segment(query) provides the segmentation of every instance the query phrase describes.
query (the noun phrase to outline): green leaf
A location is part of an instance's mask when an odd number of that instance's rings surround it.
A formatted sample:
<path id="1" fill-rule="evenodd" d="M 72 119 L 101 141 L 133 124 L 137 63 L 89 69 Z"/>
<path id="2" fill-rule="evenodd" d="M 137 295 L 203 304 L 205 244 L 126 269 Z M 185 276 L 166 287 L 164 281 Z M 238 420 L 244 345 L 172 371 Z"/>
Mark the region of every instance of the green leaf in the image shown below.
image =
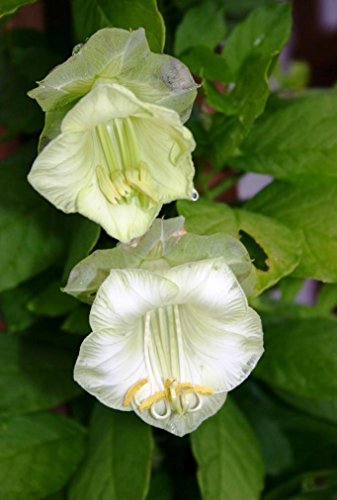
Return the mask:
<path id="1" fill-rule="evenodd" d="M 77 301 L 68 295 L 62 292 L 60 288 L 60 284 L 56 281 L 51 281 L 48 286 L 27 303 L 27 309 L 36 315 L 43 316 L 55 317 L 64 315 L 77 307 Z"/>
<path id="2" fill-rule="evenodd" d="M 330 282 L 337 282 L 337 227 L 335 223 L 337 212 L 337 184 L 328 179 L 315 179 L 311 182 L 295 185 L 282 181 L 276 181 L 269 185 L 246 204 L 244 208 L 275 218 L 289 228 L 297 232 L 299 240 L 302 239 L 302 259 L 293 276 L 304 278 L 310 277 L 319 280 Z"/>
<path id="3" fill-rule="evenodd" d="M 0 497 L 7 500 L 33 500 L 43 498 L 47 495 L 56 492 L 65 485 L 74 472 L 84 453 L 84 431 L 79 425 L 69 419 L 50 413 L 15 417 L 6 419 L 0 419 Z"/>
<path id="4" fill-rule="evenodd" d="M 76 215 L 72 217 L 70 222 L 71 226 L 71 240 L 65 264 L 62 281 L 65 283 L 71 270 L 77 263 L 88 255 L 92 251 L 98 240 L 101 232 L 101 230 L 99 226 L 88 219 Z"/>
<path id="5" fill-rule="evenodd" d="M 126 29 L 135 29 L 141 27 L 145 28 L 148 41 L 151 49 L 155 52 L 162 52 L 165 40 L 165 27 L 163 19 L 158 9 L 156 0 L 72 0 L 72 5 L 76 36 L 82 42 L 96 31 L 105 27 L 114 27 Z"/>
<path id="6" fill-rule="evenodd" d="M 294 182 L 301 182 L 302 176 L 328 176 L 337 177 L 336 165 L 337 157 L 337 93 L 335 89 L 323 91 L 310 91 L 303 95 L 289 98 L 273 99 L 265 112 L 257 122 L 240 147 L 239 155 L 231 160 L 231 165 L 244 170 L 270 174 L 277 178 L 284 178 Z"/>
<path id="7" fill-rule="evenodd" d="M 330 400 L 306 398 L 302 396 L 296 396 L 285 391 L 277 391 L 278 396 L 292 406 L 301 410 L 309 414 L 326 420 L 335 424 L 337 424 L 337 399 L 333 400 Z"/>
<path id="8" fill-rule="evenodd" d="M 27 309 L 27 304 L 45 284 L 48 277 L 42 275 L 22 284 L 17 288 L 5 291 L 0 294 L 0 307 L 3 319 L 6 325 L 6 331 L 9 333 L 21 332 L 27 328 L 35 322 L 37 318 Z"/>
<path id="9" fill-rule="evenodd" d="M 89 316 L 90 310 L 87 306 L 80 304 L 75 310 L 70 313 L 61 326 L 62 330 L 70 333 L 82 335 L 86 335 L 90 333 L 91 329 L 89 323 Z"/>
<path id="10" fill-rule="evenodd" d="M 0 71 L 1 75 L 0 88 L 0 122 L 5 129 L 2 138 L 14 137 L 20 134 L 37 134 L 43 125 L 43 114 L 29 98 L 26 94 L 33 84 L 45 74 L 54 65 L 59 62 L 58 57 L 49 50 L 46 37 L 43 33 L 36 30 L 24 28 L 16 28 L 9 30 L 3 30 L 0 36 Z"/>
<path id="11" fill-rule="evenodd" d="M 225 7 L 226 15 L 233 19 L 240 19 L 246 16 L 251 10 L 255 9 L 264 5 L 268 6 L 273 4 L 275 0 L 226 0 Z"/>
<path id="12" fill-rule="evenodd" d="M 301 249 L 296 234 L 277 221 L 259 214 L 240 209 L 231 209 L 228 205 L 211 202 L 200 199 L 197 204 L 183 201 L 177 204 L 178 210 L 186 219 L 186 230 L 202 234 L 210 234 L 217 232 L 231 234 L 237 238 L 241 237 L 243 243 L 247 245 L 250 256 L 254 259 L 256 279 L 256 292 L 260 293 L 277 282 L 283 277 L 294 270 L 299 262 Z"/>
<path id="13" fill-rule="evenodd" d="M 186 53 L 182 54 L 181 59 L 189 68 L 193 73 L 199 75 L 207 80 L 215 81 L 216 80 L 228 82 L 232 81 L 233 77 L 232 73 L 223 57 L 207 47 L 203 46 L 197 46 L 192 48 Z"/>
<path id="14" fill-rule="evenodd" d="M 235 27 L 227 41 L 223 55 L 230 67 L 234 70 L 238 72 L 249 57 L 258 55 L 259 56 L 271 58 L 278 54 L 289 37 L 291 25 L 291 9 L 289 4 L 279 3 L 256 9 L 243 21 Z"/>
<path id="15" fill-rule="evenodd" d="M 191 435 L 193 452 L 199 467 L 198 472 L 198 478 L 203 500 L 215 500 L 220 498 L 229 499 L 259 499 L 263 484 L 263 464 L 260 449 L 254 434 L 245 418 L 237 408 L 232 401 L 228 401 L 220 411 L 210 419 L 204 422 L 200 428 Z"/>
<path id="16" fill-rule="evenodd" d="M 301 253 L 301 247 L 296 234 L 274 219 L 252 212 L 236 209 L 235 213 L 237 217 L 237 221 L 240 231 L 250 235 L 254 240 L 260 246 L 267 257 L 265 261 L 264 265 L 256 268 L 257 282 L 257 287 L 260 292 L 270 287 L 279 281 L 280 279 L 294 270 L 300 261 Z M 258 266 L 257 259 L 255 256 L 255 265 Z"/>
<path id="17" fill-rule="evenodd" d="M 256 118 L 263 112 L 269 93 L 268 78 L 272 64 L 289 37 L 291 25 L 291 15 L 290 6 L 286 4 L 279 4 L 268 7 L 263 7 L 254 11 L 241 23 L 235 28 L 226 42 L 222 55 L 233 76 L 232 80 L 222 82 L 226 84 L 222 92 L 218 92 L 210 82 L 206 81 L 205 86 L 209 104 L 226 116 L 214 121 L 211 132 L 213 136 L 214 149 L 213 153 L 215 166 L 219 168 L 236 152 L 238 146 L 247 134 Z"/>
<path id="18" fill-rule="evenodd" d="M 280 301 L 286 304 L 286 303 L 290 304 L 294 302 L 297 296 L 304 284 L 305 280 L 299 278 L 287 277 L 281 281 L 279 285 L 279 289 L 281 293 Z"/>
<path id="19" fill-rule="evenodd" d="M 254 373 L 270 385 L 293 394 L 313 399 L 337 400 L 337 366 L 336 362 L 337 350 L 337 321 L 333 318 L 318 318 L 284 319 L 280 317 L 275 318 L 266 316 L 264 320 L 265 344 L 265 352 Z"/>
<path id="20" fill-rule="evenodd" d="M 335 468 L 330 470 L 323 470 L 320 468 L 316 471 L 308 471 L 286 481 L 281 485 L 274 488 L 264 496 L 264 500 L 283 500 L 286 498 L 290 500 L 336 500 L 337 482 L 337 471 Z"/>
<path id="21" fill-rule="evenodd" d="M 219 232 L 238 236 L 238 228 L 235 213 L 228 205 L 208 201 L 200 198 L 197 203 L 193 203 L 185 201 L 177 201 L 177 209 L 179 214 L 185 216 L 185 228 L 189 231 L 198 234 L 211 234 Z"/>
<path id="22" fill-rule="evenodd" d="M 224 36 L 225 32 L 224 7 L 219 8 L 213 0 L 206 0 L 200 4 L 192 7 L 187 11 L 177 29 L 175 37 L 174 50 L 175 54 L 179 55 L 191 48 L 197 46 L 201 46 L 214 49 Z"/>
<path id="23" fill-rule="evenodd" d="M 88 454 L 72 483 L 69 494 L 69 500 L 97 499 L 106 500 L 118 500 L 122 499 L 135 500 L 140 500 L 144 499 L 148 490 L 151 464 L 152 449 L 153 447 L 150 427 L 141 422 L 134 414 L 112 410 L 97 404 L 90 428 Z"/>
<path id="24" fill-rule="evenodd" d="M 335 466 L 337 435 L 336 426 L 295 410 L 273 396 L 271 392 L 266 390 L 254 381 L 250 380 L 234 392 L 235 399 L 245 413 L 257 436 L 262 449 L 267 475 L 275 480 L 276 477 L 284 478 L 286 475 L 295 474 L 307 469 Z"/>
<path id="25" fill-rule="evenodd" d="M 26 166 L 32 156 L 32 147 L 29 145 L 22 148 L 2 163 L 0 170 L 0 184 L 6 187 L 2 192 L 0 203 L 0 229 L 2 236 L 0 244 L 0 291 L 10 289 L 41 272 L 57 261 L 61 256 L 64 249 L 64 218 L 56 209 L 42 199 L 29 185 L 26 179 L 27 170 Z"/>
<path id="26" fill-rule="evenodd" d="M 0 18 L 6 15 L 14 13 L 15 11 L 23 5 L 31 3 L 33 3 L 37 0 L 3 0 L 1 1 L 0 10 Z"/>
<path id="27" fill-rule="evenodd" d="M 5 416 L 36 411 L 50 408 L 60 404 L 74 397 L 80 393 L 80 388 L 74 383 L 72 374 L 74 361 L 73 356 L 63 349 L 36 343 L 33 341 L 15 336 L 9 336 L 1 335 L 0 340 L 0 364 L 1 368 L 0 377 L 1 396 L 0 407 L 0 415 Z"/>
<path id="28" fill-rule="evenodd" d="M 337 286 L 333 284 L 326 284 L 321 287 L 318 295 L 317 308 L 323 312 L 332 313 L 337 306 Z"/>

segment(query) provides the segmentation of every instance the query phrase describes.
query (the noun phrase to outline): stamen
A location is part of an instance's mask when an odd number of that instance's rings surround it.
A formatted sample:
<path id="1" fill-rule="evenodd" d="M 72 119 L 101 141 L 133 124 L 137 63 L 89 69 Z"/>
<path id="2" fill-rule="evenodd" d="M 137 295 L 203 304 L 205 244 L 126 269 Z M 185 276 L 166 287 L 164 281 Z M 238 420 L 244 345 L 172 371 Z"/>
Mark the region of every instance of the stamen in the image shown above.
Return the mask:
<path id="1" fill-rule="evenodd" d="M 181 392 L 183 391 L 189 393 L 193 392 L 194 393 L 198 393 L 204 395 L 210 395 L 214 394 L 214 390 L 212 388 L 204 386 L 198 385 L 193 384 L 189 382 L 185 382 L 187 383 L 181 383 L 177 385 L 176 390 L 177 392 Z"/>
<path id="2" fill-rule="evenodd" d="M 168 418 L 171 414 L 171 410 L 170 406 L 166 400 L 164 400 L 165 407 L 166 411 L 164 414 L 160 414 L 156 411 L 155 407 L 156 403 L 154 403 L 151 407 L 150 411 L 153 417 L 158 420 L 162 420 Z"/>
<path id="3" fill-rule="evenodd" d="M 202 401 L 200 397 L 197 393 L 194 393 L 194 397 L 196 398 L 196 402 L 194 406 L 192 406 L 192 407 L 188 405 L 189 406 L 188 411 L 189 412 L 196 412 L 201 409 L 202 405 Z"/>
<path id="4" fill-rule="evenodd" d="M 199 394 L 206 395 L 212 395 L 214 394 L 214 390 L 212 388 L 199 385 L 195 385 L 194 387 L 194 391 Z"/>
<path id="5" fill-rule="evenodd" d="M 129 184 L 135 189 L 140 192 L 144 194 L 157 204 L 158 200 L 153 185 L 153 180 L 151 176 L 148 171 L 147 165 L 143 162 L 140 162 L 138 166 L 134 168 L 129 168 L 131 167 L 125 169 L 125 176 Z"/>
<path id="6" fill-rule="evenodd" d="M 114 187 L 120 196 L 121 197 L 128 197 L 131 195 L 132 191 L 125 178 L 121 171 L 115 171 L 110 174 L 110 178 L 112 183 L 113 183 Z"/>
<path id="7" fill-rule="evenodd" d="M 113 204 L 116 204 L 118 199 L 121 198 L 119 194 L 112 183 L 110 178 L 105 170 L 101 165 L 97 165 L 96 170 L 97 180 L 101 191 L 108 201 Z"/>
<path id="8" fill-rule="evenodd" d="M 123 405 L 123 406 L 128 407 L 136 394 L 148 381 L 145 377 L 144 379 L 141 379 L 130 387 L 127 392 L 124 398 Z"/>
<path id="9" fill-rule="evenodd" d="M 98 140 L 99 140 L 101 147 L 106 163 L 109 172 L 111 172 L 115 169 L 120 169 L 121 165 L 120 164 L 121 160 L 117 144 L 113 144 L 114 140 L 114 133 L 110 134 L 108 130 L 107 125 L 101 124 L 96 126 Z"/>
<path id="10" fill-rule="evenodd" d="M 153 404 L 163 399 L 167 399 L 167 395 L 166 391 L 160 391 L 155 393 L 151 396 L 145 399 L 141 402 L 139 406 L 139 410 L 142 411 L 149 409 Z"/>

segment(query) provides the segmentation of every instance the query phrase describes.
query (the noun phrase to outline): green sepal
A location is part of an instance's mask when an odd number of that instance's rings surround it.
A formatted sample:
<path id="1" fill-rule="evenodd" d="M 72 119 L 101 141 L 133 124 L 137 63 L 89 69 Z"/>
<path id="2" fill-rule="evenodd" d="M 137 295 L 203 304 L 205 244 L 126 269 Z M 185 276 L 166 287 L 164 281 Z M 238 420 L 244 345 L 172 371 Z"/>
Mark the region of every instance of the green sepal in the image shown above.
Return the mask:
<path id="1" fill-rule="evenodd" d="M 98 250 L 75 266 L 70 275 L 64 291 L 86 303 L 92 303 L 99 287 L 109 274 L 111 269 L 136 268 L 145 268 L 153 271 L 168 269 L 188 262 L 192 262 L 219 257 L 224 257 L 227 263 L 234 273 L 247 294 L 251 294 L 254 287 L 255 276 L 252 264 L 248 253 L 244 246 L 233 236 L 226 234 L 198 235 L 186 232 L 184 228 L 184 217 L 178 217 L 167 220 L 156 219 L 148 232 L 140 238 L 134 240 L 128 244 L 119 244 L 115 248 L 106 250 Z"/>
<path id="2" fill-rule="evenodd" d="M 71 57 L 62 64 L 53 69 L 42 81 L 38 82 L 38 87 L 28 92 L 29 97 L 34 98 L 47 114 L 45 128 L 40 139 L 40 150 L 51 139 L 56 136 L 60 128 L 60 124 L 67 111 L 82 97 L 89 92 L 95 83 L 100 80 L 109 81 L 123 85 L 133 92 L 140 100 L 159 105 L 175 110 L 180 116 L 183 122 L 188 119 L 196 93 L 197 84 L 195 83 L 189 70 L 183 63 L 171 56 L 151 52 L 143 28 L 132 31 L 115 28 L 105 28 L 98 31 L 84 44 L 80 46 L 76 46 Z"/>

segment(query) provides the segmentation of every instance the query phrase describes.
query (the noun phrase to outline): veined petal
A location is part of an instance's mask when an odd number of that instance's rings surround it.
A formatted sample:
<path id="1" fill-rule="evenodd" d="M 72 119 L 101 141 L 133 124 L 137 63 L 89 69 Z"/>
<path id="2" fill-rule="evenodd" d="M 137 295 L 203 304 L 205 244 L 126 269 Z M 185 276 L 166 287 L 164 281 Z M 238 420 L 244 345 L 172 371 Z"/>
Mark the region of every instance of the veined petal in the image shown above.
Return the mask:
<path id="1" fill-rule="evenodd" d="M 143 235 L 146 231 L 160 210 L 161 205 L 153 203 L 147 205 L 145 210 L 138 198 L 134 198 L 127 203 L 119 203 L 111 204 L 102 193 L 97 183 L 96 177 L 92 184 L 80 191 L 76 203 L 76 211 L 87 217 L 102 226 L 108 234 L 123 242 L 128 242 L 132 239 Z"/>
<path id="2" fill-rule="evenodd" d="M 99 81 L 89 94 L 83 98 L 66 116 L 62 124 L 62 131 L 68 132 L 91 129 L 101 124 L 108 123 L 115 119 L 130 117 L 127 130 L 124 134 L 125 148 L 136 151 L 133 156 L 137 157 L 136 165 L 125 165 L 126 169 L 132 172 L 138 167 L 146 171 L 151 182 L 149 188 L 143 192 L 152 194 L 159 203 L 165 203 L 180 198 L 192 198 L 194 169 L 190 153 L 195 149 L 195 143 L 192 135 L 188 129 L 181 124 L 178 114 L 174 111 L 141 101 L 128 89 L 118 84 L 106 83 Z M 133 159 L 129 158 L 130 164 Z"/>
<path id="3" fill-rule="evenodd" d="M 39 193 L 50 201 L 58 208 L 67 213 L 71 213 L 76 211 L 76 201 L 81 189 L 95 182 L 94 160 L 91 149 L 91 145 L 86 135 L 78 132 L 60 134 L 57 138 L 50 142 L 37 157 L 27 178 L 31 184 Z"/>
<path id="4" fill-rule="evenodd" d="M 136 327 L 121 331 L 110 328 L 109 330 L 102 330 L 91 333 L 83 342 L 74 369 L 74 379 L 88 392 L 93 395 L 106 406 L 129 412 L 132 408 L 123 404 L 127 391 L 136 383 L 146 379 L 146 369 L 144 360 L 143 339 Z"/>
<path id="5" fill-rule="evenodd" d="M 189 412 L 183 415 L 172 412 L 168 418 L 154 418 L 151 412 L 141 412 L 135 405 L 133 409 L 142 420 L 155 427 L 163 429 L 177 436 L 181 437 L 196 430 L 202 422 L 216 413 L 222 406 L 225 402 L 228 394 L 224 392 L 207 396 L 199 396 L 202 404 L 200 408 L 195 411 Z M 159 402 L 157 410 L 158 415 L 162 414 L 163 416 L 165 409 L 163 404 L 161 409 Z"/>
<path id="6" fill-rule="evenodd" d="M 66 132 L 83 131 L 95 128 L 97 125 L 104 124 L 116 118 L 124 118 L 139 113 L 141 117 L 151 116 L 147 110 L 145 105 L 135 97 L 133 93 L 121 85 L 109 83 L 98 82 L 89 93 L 82 98 L 67 114 L 62 123 L 62 132 Z"/>
<path id="7" fill-rule="evenodd" d="M 213 387 L 215 392 L 228 392 L 244 381 L 253 369 L 263 353 L 263 335 L 261 322 L 259 317 L 255 311 L 249 308 L 244 316 L 235 321 L 212 321 L 212 317 L 207 309 L 198 308 L 194 306 L 186 305 L 180 309 L 181 326 L 184 332 L 184 354 L 188 372 L 195 383 L 207 386 Z"/>
<path id="8" fill-rule="evenodd" d="M 193 191 L 193 183 L 194 169 L 191 157 L 191 153 L 194 149 L 195 143 L 191 133 L 186 128 L 181 126 L 178 115 L 169 110 L 163 108 L 157 110 L 158 114 L 151 119 L 144 120 L 138 119 L 133 120 L 134 132 L 139 139 L 141 149 L 139 153 L 143 164 L 146 165 L 148 171 L 153 181 L 153 190 L 155 191 L 157 199 L 162 203 L 166 203 L 174 199 L 191 199 Z"/>
<path id="9" fill-rule="evenodd" d="M 175 283 L 179 289 L 179 295 L 176 300 L 182 303 L 186 303 L 199 309 L 208 311 L 208 316 L 214 320 L 230 322 L 235 321 L 246 314 L 248 306 L 246 297 L 236 277 L 224 259 L 220 258 L 205 260 L 174 267 L 165 274 L 167 278 Z"/>
<path id="10" fill-rule="evenodd" d="M 177 294 L 178 290 L 176 286 L 168 280 L 154 273 L 144 270 L 139 269 L 121 270 L 112 270 L 99 289 L 91 310 L 90 317 L 90 323 L 93 330 L 116 328 L 130 328 L 130 325 L 134 325 L 144 314 L 169 302 Z"/>
<path id="11" fill-rule="evenodd" d="M 176 112 L 152 104 L 140 102 L 133 93 L 120 85 L 101 81 L 69 111 L 63 120 L 60 135 L 50 142 L 37 158 L 29 175 L 29 182 L 48 200 L 67 213 L 77 211 L 99 224 L 112 236 L 126 242 L 145 233 L 147 229 L 160 210 L 162 203 L 192 196 L 194 171 L 191 159 L 191 152 L 194 147 L 194 141 L 189 131 L 182 126 Z"/>

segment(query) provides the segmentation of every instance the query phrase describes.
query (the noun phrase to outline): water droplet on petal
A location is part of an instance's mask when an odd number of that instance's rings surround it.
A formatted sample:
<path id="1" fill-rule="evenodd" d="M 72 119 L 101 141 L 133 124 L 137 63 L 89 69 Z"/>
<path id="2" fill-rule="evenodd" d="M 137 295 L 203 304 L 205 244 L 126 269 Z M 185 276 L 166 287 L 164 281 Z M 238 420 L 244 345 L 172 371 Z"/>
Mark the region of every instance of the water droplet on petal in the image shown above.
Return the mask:
<path id="1" fill-rule="evenodd" d="M 80 52 L 83 45 L 83 43 L 77 43 L 79 44 L 75 45 L 72 51 L 72 55 L 75 55 L 79 53 Z"/>
<path id="2" fill-rule="evenodd" d="M 192 195 L 191 199 L 193 200 L 191 201 L 197 201 L 199 198 L 199 194 L 196 189 L 193 189 Z"/>

